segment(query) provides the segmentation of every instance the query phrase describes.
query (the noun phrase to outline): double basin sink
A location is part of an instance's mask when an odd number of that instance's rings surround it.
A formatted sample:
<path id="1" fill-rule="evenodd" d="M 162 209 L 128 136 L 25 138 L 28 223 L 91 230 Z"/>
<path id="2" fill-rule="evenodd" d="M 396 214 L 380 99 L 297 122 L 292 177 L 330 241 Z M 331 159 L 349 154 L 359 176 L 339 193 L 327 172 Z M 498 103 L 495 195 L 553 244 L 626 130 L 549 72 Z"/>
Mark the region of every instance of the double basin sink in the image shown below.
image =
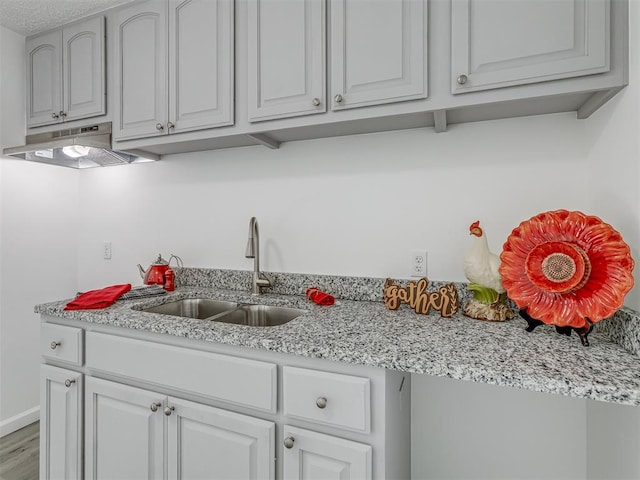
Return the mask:
<path id="1" fill-rule="evenodd" d="M 307 312 L 301 309 L 254 304 L 240 304 L 233 302 L 203 298 L 195 298 L 175 301 L 156 306 L 143 309 L 142 311 L 209 321 L 215 321 L 233 324 L 260 327 L 264 327 L 282 325 Z"/>

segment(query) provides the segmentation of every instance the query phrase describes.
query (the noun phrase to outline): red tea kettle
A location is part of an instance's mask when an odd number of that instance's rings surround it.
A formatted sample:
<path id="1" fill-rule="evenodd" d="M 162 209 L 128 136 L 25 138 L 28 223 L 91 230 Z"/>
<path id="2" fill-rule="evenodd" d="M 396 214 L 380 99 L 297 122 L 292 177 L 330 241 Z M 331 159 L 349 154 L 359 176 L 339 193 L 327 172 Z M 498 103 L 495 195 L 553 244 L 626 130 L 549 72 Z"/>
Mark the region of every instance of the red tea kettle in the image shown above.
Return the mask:
<path id="1" fill-rule="evenodd" d="M 162 258 L 161 254 L 159 254 L 155 262 L 149 266 L 146 270 L 139 264 L 137 265 L 141 276 L 145 285 L 149 285 L 156 284 L 164 286 L 165 282 L 165 274 L 169 267 L 169 262 Z"/>

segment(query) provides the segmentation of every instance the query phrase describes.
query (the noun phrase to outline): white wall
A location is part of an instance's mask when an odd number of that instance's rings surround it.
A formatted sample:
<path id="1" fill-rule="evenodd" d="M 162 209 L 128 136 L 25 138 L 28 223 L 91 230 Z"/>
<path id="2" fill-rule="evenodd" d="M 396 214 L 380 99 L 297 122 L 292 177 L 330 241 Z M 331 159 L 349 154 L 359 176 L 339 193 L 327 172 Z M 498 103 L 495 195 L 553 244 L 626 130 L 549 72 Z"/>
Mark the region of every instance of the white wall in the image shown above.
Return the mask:
<path id="1" fill-rule="evenodd" d="M 635 277 L 637 285 L 640 270 L 640 57 L 640 33 L 636 27 L 640 24 L 640 1 L 630 1 L 630 62 L 629 69 L 630 85 L 587 121 L 587 136 L 590 140 L 588 189 L 590 210 L 615 225 L 632 248 L 632 253 L 636 261 Z M 587 407 L 587 439 L 588 479 L 593 480 L 636 479 L 640 477 L 640 409 L 597 402 L 588 402 Z M 640 311 L 640 287 L 636 287 L 626 299 L 626 305 Z"/>
<path id="2" fill-rule="evenodd" d="M 78 171 L 7 159 L 1 159 L 0 164 L 0 390 L 0 437 L 37 419 L 39 406 L 39 317 L 33 313 L 33 305 L 71 295 L 77 290 Z M 24 68 L 24 37 L 0 26 L 0 99 L 1 135 L 0 148 L 24 143 Z"/>
<path id="3" fill-rule="evenodd" d="M 625 240 L 632 248 L 632 253 L 637 265 L 634 273 L 637 279 L 640 269 L 640 100 L 640 34 L 636 28 L 640 23 L 640 2 L 632 0 L 629 7 L 630 25 L 629 86 L 586 121 L 588 148 L 588 162 L 589 171 L 587 191 L 589 200 L 588 204 L 589 212 L 599 216 L 621 232 Z M 640 288 L 637 286 L 626 299 L 626 305 L 640 311 Z"/>
<path id="4" fill-rule="evenodd" d="M 412 375 L 412 478 L 416 480 L 437 479 L 475 480 L 516 479 L 585 479 L 587 474 L 586 449 L 587 440 L 586 401 L 566 397 L 450 379 Z"/>
<path id="5" fill-rule="evenodd" d="M 250 269 L 253 263 L 244 257 L 249 217 L 256 215 L 260 223 L 263 269 L 275 271 L 374 276 L 406 276 L 409 272 L 409 254 L 414 247 L 429 250 L 429 276 L 434 279 L 463 280 L 461 260 L 469 245 L 468 225 L 479 218 L 486 228 L 493 251 L 499 252 L 506 237 L 519 222 L 539 212 L 554 208 L 587 209 L 587 200 L 583 122 L 576 121 L 571 113 L 453 126 L 448 133 L 435 134 L 431 128 L 289 143 L 276 150 L 254 147 L 170 156 L 157 163 L 81 171 L 80 287 L 91 288 L 115 282 L 139 281 L 134 264 L 149 264 L 159 252 L 179 254 L 189 266 Z M 102 260 L 101 244 L 108 240 L 113 244 L 113 260 Z"/>
<path id="6" fill-rule="evenodd" d="M 587 402 L 587 462 L 588 480 L 635 480 L 640 478 L 640 408 L 600 402 Z"/>

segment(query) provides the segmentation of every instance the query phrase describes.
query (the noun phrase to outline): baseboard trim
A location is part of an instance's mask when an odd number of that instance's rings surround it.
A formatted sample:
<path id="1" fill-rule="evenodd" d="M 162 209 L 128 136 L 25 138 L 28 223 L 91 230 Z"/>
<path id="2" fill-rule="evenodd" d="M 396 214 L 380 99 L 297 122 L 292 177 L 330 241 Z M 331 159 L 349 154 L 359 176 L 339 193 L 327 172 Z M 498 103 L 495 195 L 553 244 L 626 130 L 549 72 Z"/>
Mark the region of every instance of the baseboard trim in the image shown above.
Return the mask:
<path id="1" fill-rule="evenodd" d="M 0 438 L 16 431 L 39 420 L 40 414 L 40 407 L 36 406 L 19 414 L 9 418 L 0 422 Z"/>

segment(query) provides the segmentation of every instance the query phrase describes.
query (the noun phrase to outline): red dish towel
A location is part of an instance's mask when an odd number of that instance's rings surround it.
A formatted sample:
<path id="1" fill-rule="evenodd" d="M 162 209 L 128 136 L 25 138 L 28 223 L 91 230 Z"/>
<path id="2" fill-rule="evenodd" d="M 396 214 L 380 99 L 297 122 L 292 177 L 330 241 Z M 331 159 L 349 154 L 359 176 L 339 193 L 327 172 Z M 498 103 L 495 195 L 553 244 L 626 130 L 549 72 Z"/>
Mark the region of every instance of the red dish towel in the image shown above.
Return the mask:
<path id="1" fill-rule="evenodd" d="M 121 296 L 125 293 L 131 290 L 131 284 L 125 284 L 121 285 L 114 285 L 102 289 L 90 291 L 83 293 L 67 304 L 64 310 L 98 309 L 109 307 L 111 305 Z"/>
<path id="2" fill-rule="evenodd" d="M 331 295 L 327 293 L 321 291 L 315 287 L 311 287 L 306 290 L 306 295 L 308 299 L 314 302 L 319 305 L 328 306 L 335 304 L 335 298 Z"/>

